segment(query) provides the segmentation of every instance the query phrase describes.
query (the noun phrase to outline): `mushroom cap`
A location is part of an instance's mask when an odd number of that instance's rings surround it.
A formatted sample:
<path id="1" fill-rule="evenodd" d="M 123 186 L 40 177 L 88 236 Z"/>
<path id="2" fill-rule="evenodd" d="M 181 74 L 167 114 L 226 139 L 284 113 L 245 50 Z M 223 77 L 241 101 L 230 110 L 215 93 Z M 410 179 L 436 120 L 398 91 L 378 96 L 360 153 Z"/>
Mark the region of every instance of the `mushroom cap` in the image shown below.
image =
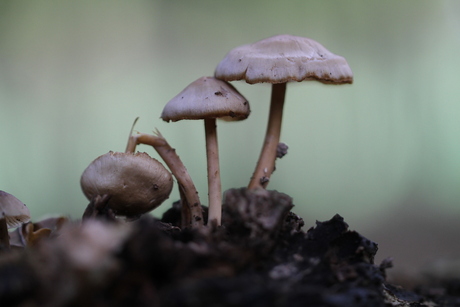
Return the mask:
<path id="1" fill-rule="evenodd" d="M 108 205 L 114 212 L 117 215 L 132 217 L 138 216 L 154 209 L 159 206 L 162 202 L 168 198 L 173 186 L 173 181 L 171 173 L 158 161 L 152 158 L 146 153 L 134 153 L 112 152 L 112 151 L 97 158 L 86 168 L 81 177 L 80 183 L 84 194 L 90 200 L 99 195 L 107 194 L 111 196 Z"/>
<path id="2" fill-rule="evenodd" d="M 248 101 L 229 83 L 212 77 L 201 77 L 190 84 L 182 91 L 168 102 L 162 111 L 161 118 L 166 121 L 176 121 L 184 119 L 199 119 L 218 118 L 226 120 L 241 120 L 245 119 L 249 116 L 250 110 Z"/>
<path id="3" fill-rule="evenodd" d="M 254 43 L 241 46 L 230 51 L 218 65 L 215 71 L 215 77 L 227 81 L 244 80 L 250 84 L 266 82 L 274 84 L 292 81 L 315 80 L 325 83 L 339 84 L 346 83 L 352 83 L 353 79 L 353 74 L 347 62 L 343 57 L 333 54 L 320 44 L 312 39 L 289 35 L 277 35 Z"/>
<path id="4" fill-rule="evenodd" d="M 10 194 L 0 190 L 0 219 L 5 218 L 8 228 L 13 228 L 18 227 L 22 224 L 30 221 L 30 214 L 29 210 L 26 205 L 14 196 Z"/>

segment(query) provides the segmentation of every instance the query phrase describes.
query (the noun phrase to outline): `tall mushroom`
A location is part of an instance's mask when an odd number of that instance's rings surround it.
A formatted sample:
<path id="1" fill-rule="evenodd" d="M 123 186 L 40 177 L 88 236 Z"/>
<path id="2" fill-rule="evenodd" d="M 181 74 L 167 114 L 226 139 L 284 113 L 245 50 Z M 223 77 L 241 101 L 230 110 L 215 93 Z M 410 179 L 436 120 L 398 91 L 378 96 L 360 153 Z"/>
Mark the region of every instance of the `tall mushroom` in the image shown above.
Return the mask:
<path id="1" fill-rule="evenodd" d="M 167 103 L 160 117 L 166 121 L 176 121 L 184 119 L 203 119 L 205 123 L 206 147 L 208 171 L 208 192 L 209 202 L 208 225 L 220 225 L 221 221 L 221 214 L 222 198 L 218 150 L 218 146 L 216 126 L 216 118 L 220 118 L 226 120 L 241 120 L 247 118 L 250 112 L 249 105 L 246 99 L 230 84 L 212 77 L 201 77 L 189 85 L 181 92 Z"/>
<path id="2" fill-rule="evenodd" d="M 272 84 L 271 104 L 265 139 L 256 168 L 249 184 L 249 188 L 266 188 L 274 167 L 276 156 L 276 151 L 280 137 L 282 117 L 286 87 L 286 83 L 292 81 L 316 80 L 323 83 L 336 84 L 353 83 L 353 74 L 345 59 L 330 52 L 320 44 L 312 39 L 289 35 L 278 35 L 254 43 L 238 47 L 230 51 L 218 65 L 215 71 L 215 78 L 227 81 L 243 80 L 251 84 L 267 82 Z"/>
<path id="3" fill-rule="evenodd" d="M 19 199 L 12 195 L 3 191 L 0 191 L 0 249 L 9 249 L 10 245 L 9 240 L 8 228 L 13 228 L 18 227 L 22 224 L 28 222 L 30 219 L 30 214 L 29 210 L 26 205 L 22 203 Z"/>

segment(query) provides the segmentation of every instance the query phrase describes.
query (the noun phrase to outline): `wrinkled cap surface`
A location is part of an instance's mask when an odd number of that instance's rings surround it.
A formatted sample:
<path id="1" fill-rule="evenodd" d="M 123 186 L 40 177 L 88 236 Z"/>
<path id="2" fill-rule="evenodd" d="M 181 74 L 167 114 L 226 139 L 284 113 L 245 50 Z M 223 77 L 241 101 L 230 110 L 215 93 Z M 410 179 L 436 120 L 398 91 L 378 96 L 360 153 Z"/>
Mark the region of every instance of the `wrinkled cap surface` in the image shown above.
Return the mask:
<path id="1" fill-rule="evenodd" d="M 19 199 L 12 195 L 3 191 L 0 191 L 0 219 L 5 218 L 8 228 L 14 228 L 18 227 L 22 224 L 30 221 L 30 214 L 29 210 L 26 205 L 22 203 Z"/>
<path id="2" fill-rule="evenodd" d="M 227 82 L 211 77 L 201 77 L 189 85 L 182 91 L 168 102 L 164 108 L 160 118 L 166 121 L 176 121 L 184 119 L 197 119 L 220 118 L 226 120 L 242 120 L 249 116 L 250 110 L 248 101 L 231 85 Z"/>
<path id="3" fill-rule="evenodd" d="M 80 183 L 84 194 L 90 200 L 96 196 L 107 194 L 111 196 L 108 202 L 109 207 L 118 215 L 130 217 L 134 217 L 150 211 L 159 206 L 162 202 L 168 198 L 173 186 L 173 181 L 171 173 L 158 161 L 152 158 L 146 153 L 136 153 L 110 152 L 97 158 L 86 168 L 81 177 Z"/>
<path id="4" fill-rule="evenodd" d="M 248 83 L 252 84 L 265 82 L 270 83 L 282 83 L 292 81 L 315 80 L 325 83 L 341 84 L 342 83 L 352 83 L 353 79 L 353 74 L 347 62 L 343 57 L 333 54 L 320 44 L 312 39 L 289 35 L 278 35 L 254 43 L 241 46 L 230 51 L 218 65 L 215 71 L 215 77 L 227 81 L 244 80 Z"/>

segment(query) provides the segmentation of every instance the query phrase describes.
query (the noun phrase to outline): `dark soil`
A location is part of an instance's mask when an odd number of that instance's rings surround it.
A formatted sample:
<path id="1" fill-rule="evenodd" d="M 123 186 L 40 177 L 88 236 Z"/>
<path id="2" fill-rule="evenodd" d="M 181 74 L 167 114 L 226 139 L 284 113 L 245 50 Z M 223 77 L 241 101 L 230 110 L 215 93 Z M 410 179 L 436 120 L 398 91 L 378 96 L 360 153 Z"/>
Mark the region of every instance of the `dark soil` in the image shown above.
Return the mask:
<path id="1" fill-rule="evenodd" d="M 200 229 L 180 229 L 180 204 L 176 202 L 160 221 L 148 215 L 128 224 L 120 223 L 104 205 L 108 198 L 101 197 L 90 204 L 85 212 L 83 223 L 71 222 L 35 247 L 0 251 L 0 306 L 218 306 L 376 306 L 460 306 L 460 280 L 452 280 L 408 291 L 387 283 L 385 273 L 391 266 L 391 259 L 378 264 L 373 263 L 378 248 L 376 243 L 349 229 L 343 218 L 337 215 L 305 231 L 303 219 L 291 212 L 293 206 L 291 197 L 276 191 L 233 189 L 226 192 L 224 201 L 222 227 L 212 230 L 207 227 Z"/>

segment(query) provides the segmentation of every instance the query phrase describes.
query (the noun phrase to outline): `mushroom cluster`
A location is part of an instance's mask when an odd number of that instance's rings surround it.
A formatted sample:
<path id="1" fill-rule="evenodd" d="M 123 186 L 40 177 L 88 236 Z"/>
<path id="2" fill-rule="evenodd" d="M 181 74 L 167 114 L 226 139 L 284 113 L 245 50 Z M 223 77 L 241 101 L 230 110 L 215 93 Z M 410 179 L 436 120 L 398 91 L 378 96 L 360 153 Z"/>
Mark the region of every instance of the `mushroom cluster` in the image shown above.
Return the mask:
<path id="1" fill-rule="evenodd" d="M 232 49 L 217 66 L 213 77 L 201 77 L 190 84 L 166 104 L 161 115 L 163 121 L 196 120 L 200 119 L 204 121 L 207 162 L 208 188 L 208 216 L 207 225 L 214 227 L 221 225 L 222 196 L 217 135 L 216 119 L 235 121 L 246 119 L 250 113 L 249 102 L 229 82 L 244 79 L 248 84 L 263 83 L 272 83 L 272 90 L 268 122 L 264 143 L 255 170 L 248 186 L 249 189 L 265 189 L 275 168 L 275 158 L 284 156 L 288 147 L 280 141 L 282 118 L 287 82 L 313 80 L 328 84 L 340 84 L 353 83 L 353 74 L 344 57 L 333 54 L 320 44 L 312 39 L 289 35 L 278 35 L 250 44 Z M 95 203 L 105 203 L 112 214 L 125 216 L 132 219 L 155 208 L 167 198 L 172 188 L 171 172 L 178 184 L 181 201 L 181 227 L 199 227 L 205 224 L 201 202 L 190 175 L 175 151 L 158 131 L 155 135 L 140 133 L 133 135 L 131 130 L 126 153 L 109 153 L 98 158 L 83 173 L 81 183 L 84 194 Z M 134 153 L 138 144 L 151 145 L 165 162 L 170 172 L 165 169 L 159 162 L 145 154 Z"/>

